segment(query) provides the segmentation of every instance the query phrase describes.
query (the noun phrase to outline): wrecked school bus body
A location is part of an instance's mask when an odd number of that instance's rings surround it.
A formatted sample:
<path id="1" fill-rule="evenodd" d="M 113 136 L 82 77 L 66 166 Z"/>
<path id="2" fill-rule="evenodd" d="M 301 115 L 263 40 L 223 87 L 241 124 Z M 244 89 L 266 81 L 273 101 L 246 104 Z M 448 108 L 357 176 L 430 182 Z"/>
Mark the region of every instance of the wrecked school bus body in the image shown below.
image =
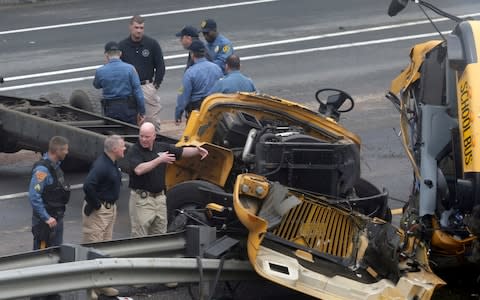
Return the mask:
<path id="1" fill-rule="evenodd" d="M 429 269 L 426 247 L 416 239 L 408 237 L 403 231 L 391 225 L 391 213 L 387 203 L 388 194 L 360 177 L 360 138 L 337 123 L 341 104 L 351 96 L 341 91 L 335 91 L 317 112 L 295 102 L 265 95 L 240 93 L 230 95 L 216 94 L 205 99 L 199 111 L 193 111 L 177 146 L 201 145 L 209 151 L 208 157 L 202 161 L 191 159 L 180 160 L 167 168 L 167 202 L 170 231 L 177 231 L 190 224 L 202 224 L 217 227 L 218 231 L 226 234 L 243 232 L 247 237 L 244 245 L 252 266 L 259 275 L 271 281 L 320 299 L 430 299 L 436 287 L 445 283 Z"/>

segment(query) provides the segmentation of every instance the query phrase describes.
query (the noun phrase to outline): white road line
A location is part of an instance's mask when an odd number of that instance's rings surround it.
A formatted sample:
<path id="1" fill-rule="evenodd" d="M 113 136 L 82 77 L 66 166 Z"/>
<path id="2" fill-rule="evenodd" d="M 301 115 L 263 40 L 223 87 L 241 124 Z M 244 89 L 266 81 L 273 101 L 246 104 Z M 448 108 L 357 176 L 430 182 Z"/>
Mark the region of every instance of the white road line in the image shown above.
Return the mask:
<path id="1" fill-rule="evenodd" d="M 364 46 L 402 41 L 437 36 L 437 32 L 423 34 L 413 35 L 366 41 L 349 43 L 320 47 L 303 49 L 288 51 L 271 53 L 249 56 L 242 57 L 242 60 L 252 60 L 270 57 L 275 57 L 308 53 L 355 47 Z M 27 84 L 0 88 L 0 92 L 34 87 L 51 85 L 63 83 L 75 82 L 85 80 L 92 80 L 94 76 L 86 76 L 88 77 L 83 77 L 59 80 L 50 81 Z M 171 70 L 184 68 L 186 65 L 175 65 L 166 67 L 167 70 Z M 449 32 L 444 32 L 441 34 L 445 34 Z"/>
<path id="2" fill-rule="evenodd" d="M 75 82 L 87 80 L 93 80 L 95 76 L 86 76 L 82 77 L 73 78 L 58 80 L 42 82 L 39 82 L 27 84 L 13 86 L 0 88 L 0 92 L 5 91 L 15 90 L 29 88 L 43 86 L 53 85 L 58 84 Z M 176 65 L 174 66 L 168 66 L 167 65 L 166 70 L 171 70 L 185 68 L 185 65 Z"/>
<path id="3" fill-rule="evenodd" d="M 275 41 L 239 46 L 234 47 L 236 50 L 249 49 L 270 46 L 285 44 L 308 41 L 327 38 L 371 32 L 398 28 L 419 25 L 427 23 L 429 21 L 416 21 L 414 22 L 409 22 L 391 25 L 379 26 L 355 30 L 352 30 L 304 37 Z M 8 77 L 4 78 L 5 82 L 50 76 L 53 76 L 72 73 L 94 70 L 102 65 L 95 65 L 84 67 L 76 68 L 45 72 L 32 74 Z M 166 56 L 163 58 L 167 60 L 185 57 L 188 55 L 184 53 L 185 54 L 178 54 Z M 480 12 L 475 14 L 472 14 L 461 16 L 462 18 L 480 16 Z M 436 22 L 448 21 L 448 18 L 440 18 L 433 20 Z"/>
<path id="4" fill-rule="evenodd" d="M 242 60 L 251 60 L 264 58 L 271 57 L 276 57 L 289 55 L 309 53 L 313 52 L 324 51 L 364 46 L 379 44 L 390 43 L 400 41 L 416 39 L 424 38 L 438 35 L 438 33 L 430 33 L 398 37 L 367 41 L 359 42 L 355 42 L 321 47 L 304 49 L 288 51 L 272 53 L 242 57 Z M 445 31 L 447 32 L 442 32 L 442 34 L 446 34 L 451 31 Z"/>
<path id="5" fill-rule="evenodd" d="M 8 77 L 4 78 L 5 83 L 6 82 L 36 78 L 41 77 L 53 76 L 72 73 L 82 72 L 95 70 L 102 65 L 95 65 L 93 66 L 81 67 L 77 68 L 67 69 L 55 71 L 44 72 L 32 74 L 16 76 Z M 166 56 L 165 55 L 164 60 L 168 60 L 178 58 L 187 57 L 187 56 L 186 52 L 185 54 L 181 54 Z"/>
<path id="6" fill-rule="evenodd" d="M 120 17 L 86 21 L 80 22 L 76 22 L 53 25 L 10 30 L 4 31 L 0 31 L 0 35 L 5 35 L 9 34 L 27 32 L 43 30 L 60 28 L 78 26 L 94 24 L 101 23 L 111 22 L 130 19 L 132 15 Z M 280 1 L 278 0 L 257 0 L 255 1 L 250 1 L 227 4 L 217 5 L 186 9 L 175 10 L 169 11 L 144 14 L 140 15 L 143 17 L 149 17 L 160 16 L 193 12 L 218 9 L 223 8 L 227 8 L 240 6 L 251 5 L 273 2 Z"/>
<path id="7" fill-rule="evenodd" d="M 0 201 L 16 199 L 17 198 L 28 197 L 28 192 L 20 192 L 22 193 L 17 193 L 5 195 L 1 195 L 0 197 Z M 70 186 L 71 190 L 79 189 L 83 187 L 83 184 L 77 184 Z"/>
<path id="8" fill-rule="evenodd" d="M 289 39 L 269 42 L 255 44 L 235 47 L 236 51 L 237 50 L 277 45 L 290 43 L 301 42 L 319 39 L 349 35 L 370 32 L 386 30 L 394 29 L 411 26 L 422 25 L 430 22 L 427 20 L 420 21 L 415 21 L 389 25 L 380 26 L 340 32 L 330 33 L 319 35 Z M 438 18 L 432 20 L 436 23 L 450 20 L 446 18 Z M 480 13 L 473 14 L 465 15 L 459 17 L 462 18 L 480 16 Z"/>
<path id="9" fill-rule="evenodd" d="M 17 193 L 5 195 L 0 195 L 0 201 L 10 200 L 18 198 L 27 197 L 28 197 L 28 192 L 20 192 L 22 193 Z M 70 188 L 71 190 L 75 190 L 83 188 L 83 184 L 73 184 L 75 185 L 71 185 Z M 128 180 L 128 178 L 122 178 L 121 181 L 123 182 L 127 182 Z"/>

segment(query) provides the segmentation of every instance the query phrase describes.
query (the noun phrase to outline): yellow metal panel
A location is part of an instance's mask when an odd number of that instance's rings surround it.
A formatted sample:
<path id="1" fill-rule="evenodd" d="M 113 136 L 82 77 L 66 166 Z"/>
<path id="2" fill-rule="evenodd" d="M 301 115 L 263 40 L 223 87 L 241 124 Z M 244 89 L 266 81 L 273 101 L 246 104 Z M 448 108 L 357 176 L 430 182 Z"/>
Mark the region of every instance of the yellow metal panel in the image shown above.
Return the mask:
<path id="1" fill-rule="evenodd" d="M 478 88 L 478 81 L 480 77 L 480 63 L 468 64 L 458 80 L 457 91 L 459 128 L 461 140 L 461 147 L 463 155 L 463 166 L 464 172 L 480 172 L 480 147 L 479 143 L 480 133 L 480 92 Z M 480 50 L 480 22 L 469 21 L 472 29 L 476 48 Z"/>
<path id="2" fill-rule="evenodd" d="M 411 50 L 410 55 L 411 62 L 391 83 L 390 90 L 393 94 L 397 95 L 405 89 L 412 83 L 420 78 L 420 68 L 423 62 L 426 53 L 427 53 L 433 48 L 442 42 L 441 40 L 433 40 L 429 41 L 415 45 Z"/>
<path id="3" fill-rule="evenodd" d="M 351 223 L 351 219 L 348 214 L 310 201 L 303 201 L 303 203 L 290 211 L 283 219 L 280 225 L 273 233 L 281 238 L 294 242 L 307 246 L 318 251 L 340 257 L 345 257 L 350 254 L 353 248 L 352 244 L 354 231 Z"/>

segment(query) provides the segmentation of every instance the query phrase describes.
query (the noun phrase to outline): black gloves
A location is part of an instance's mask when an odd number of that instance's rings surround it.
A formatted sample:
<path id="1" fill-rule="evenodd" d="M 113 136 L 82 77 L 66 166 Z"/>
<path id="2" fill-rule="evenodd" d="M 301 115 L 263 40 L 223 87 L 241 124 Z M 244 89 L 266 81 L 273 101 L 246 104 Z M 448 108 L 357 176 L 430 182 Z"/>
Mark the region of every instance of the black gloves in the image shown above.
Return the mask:
<path id="1" fill-rule="evenodd" d="M 90 215 L 94 210 L 98 210 L 101 206 L 96 207 L 96 208 L 91 205 L 87 202 L 87 203 L 84 208 L 83 212 L 86 216 L 90 216 Z"/>

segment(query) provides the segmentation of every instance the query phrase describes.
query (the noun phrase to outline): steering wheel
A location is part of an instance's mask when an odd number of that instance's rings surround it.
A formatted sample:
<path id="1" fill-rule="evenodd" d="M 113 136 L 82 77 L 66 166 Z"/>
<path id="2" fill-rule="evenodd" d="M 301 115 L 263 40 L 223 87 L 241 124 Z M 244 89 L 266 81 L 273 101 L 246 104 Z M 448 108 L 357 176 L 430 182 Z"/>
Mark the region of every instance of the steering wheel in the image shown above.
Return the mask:
<path id="1" fill-rule="evenodd" d="M 354 101 L 352 97 L 347 93 L 341 90 L 332 88 L 319 89 L 315 94 L 315 97 L 320 106 L 318 111 L 322 113 L 330 112 L 334 111 L 338 113 L 345 113 L 351 111 L 354 107 Z M 350 105 L 344 109 L 340 109 L 346 100 L 350 101 Z"/>

